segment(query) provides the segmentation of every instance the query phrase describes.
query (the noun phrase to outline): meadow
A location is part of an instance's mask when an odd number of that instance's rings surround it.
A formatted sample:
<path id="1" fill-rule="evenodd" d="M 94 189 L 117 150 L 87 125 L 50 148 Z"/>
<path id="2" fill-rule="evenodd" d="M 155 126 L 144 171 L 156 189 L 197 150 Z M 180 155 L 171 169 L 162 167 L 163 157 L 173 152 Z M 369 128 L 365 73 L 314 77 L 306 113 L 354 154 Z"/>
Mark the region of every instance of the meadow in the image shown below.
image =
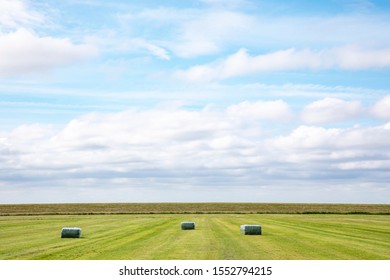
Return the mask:
<path id="1" fill-rule="evenodd" d="M 92 214 L 89 210 L 83 213 L 89 215 L 66 214 L 53 214 L 48 211 L 42 211 L 35 215 L 32 210 L 28 213 L 11 214 L 3 209 L 0 218 L 0 259 L 44 259 L 67 260 L 79 259 L 88 260 L 121 260 L 125 259 L 150 260 L 172 260 L 176 259 L 187 260 L 215 260 L 232 259 L 247 260 L 251 259 L 292 260 L 348 260 L 352 259 L 367 260 L 390 259 L 390 214 L 357 214 L 358 211 L 351 211 L 355 214 L 263 214 L 239 212 L 233 213 L 227 211 L 223 214 L 208 212 L 217 212 L 215 208 L 204 212 L 197 210 L 192 213 L 167 213 L 148 213 L 152 204 L 148 204 L 144 213 L 116 213 Z M 61 227 L 82 227 L 82 237 L 74 239 L 60 239 Z M 240 235 L 240 224 L 260 224 L 263 229 L 263 235 Z M 184 231 L 179 228 L 182 221 L 194 221 L 197 229 Z M 379 210 L 386 213 L 389 206 Z"/>

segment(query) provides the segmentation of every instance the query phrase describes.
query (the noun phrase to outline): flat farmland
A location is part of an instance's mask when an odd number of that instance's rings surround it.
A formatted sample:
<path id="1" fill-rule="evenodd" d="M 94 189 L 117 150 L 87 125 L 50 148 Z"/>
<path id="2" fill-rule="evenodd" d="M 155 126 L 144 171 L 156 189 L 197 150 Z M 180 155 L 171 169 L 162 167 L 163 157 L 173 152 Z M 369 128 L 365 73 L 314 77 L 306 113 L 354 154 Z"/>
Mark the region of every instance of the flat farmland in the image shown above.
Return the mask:
<path id="1" fill-rule="evenodd" d="M 138 213 L 147 214 L 190 214 L 196 213 L 222 214 L 226 213 L 257 214 L 385 214 L 390 215 L 390 204 L 321 204 L 299 203 L 69 203 L 67 204 L 0 204 L 0 215 L 40 215 L 87 214 L 134 214 Z"/>
<path id="2" fill-rule="evenodd" d="M 144 214 L 105 214 L 83 215 L 68 214 L 56 215 L 48 214 L 34 215 L 31 211 L 28 215 L 0 215 L 0 259 L 12 259 L 99 260 L 121 260 L 125 259 L 148 260 L 172 260 L 176 259 L 187 260 L 212 260 L 235 259 L 243 260 L 256 259 L 285 260 L 343 260 L 358 259 L 363 260 L 390 259 L 390 215 L 346 214 L 262 214 L 236 213 L 214 214 L 210 213 Z M 82 227 L 82 238 L 70 239 L 60 239 L 61 227 Z M 240 234 L 240 224 L 260 224 L 264 230 L 262 235 L 253 236 Z M 182 221 L 194 221 L 197 229 L 184 231 L 179 228 Z"/>

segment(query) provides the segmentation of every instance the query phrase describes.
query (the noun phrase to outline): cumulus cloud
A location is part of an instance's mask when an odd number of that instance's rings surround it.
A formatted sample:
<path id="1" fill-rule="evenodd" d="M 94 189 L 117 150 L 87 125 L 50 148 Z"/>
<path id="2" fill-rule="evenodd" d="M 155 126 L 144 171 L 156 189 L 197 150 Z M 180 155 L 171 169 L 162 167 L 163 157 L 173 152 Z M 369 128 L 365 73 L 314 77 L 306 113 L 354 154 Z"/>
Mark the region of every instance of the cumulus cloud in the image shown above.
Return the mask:
<path id="1" fill-rule="evenodd" d="M 348 120 L 359 116 L 363 114 L 364 110 L 362 106 L 359 101 L 345 101 L 340 99 L 334 98 L 327 98 L 320 100 L 316 101 L 305 106 L 301 115 L 302 120 L 306 123 L 311 124 L 322 124 L 331 123 Z"/>
<path id="2" fill-rule="evenodd" d="M 276 123 L 291 115 L 288 105 L 281 100 L 270 101 L 244 102 L 230 106 L 222 111 L 205 110 L 191 111 L 180 109 L 154 109 L 145 111 L 131 110 L 110 114 L 92 113 L 73 120 L 62 128 L 57 128 L 38 124 L 21 126 L 9 132 L 0 133 L 2 148 L 19 154 L 19 159 L 24 158 L 17 166 L 31 166 L 39 162 L 35 167 L 50 168 L 57 165 L 66 166 L 75 171 L 87 168 L 102 167 L 122 172 L 153 168 L 165 170 L 169 168 L 209 168 L 213 167 L 222 169 L 235 167 L 239 169 L 248 164 L 262 164 L 274 162 L 277 157 L 267 159 L 267 156 L 275 152 L 280 153 L 279 160 L 286 159 L 291 155 L 298 156 L 303 160 L 305 155 L 317 156 L 327 160 L 339 153 L 338 161 L 344 157 L 350 159 L 354 153 L 359 156 L 380 153 L 387 157 L 383 152 L 388 145 L 388 138 L 390 134 L 390 124 L 376 127 L 328 128 L 317 126 L 300 126 L 285 136 L 273 136 L 259 127 L 259 121 Z"/>
<path id="3" fill-rule="evenodd" d="M 371 113 L 375 116 L 379 118 L 386 119 L 390 119 L 390 95 L 387 95 L 385 96 L 374 104 L 374 105 L 371 109 Z"/>
<path id="4" fill-rule="evenodd" d="M 376 188 L 382 189 L 382 191 L 387 189 L 386 182 L 389 165 L 390 153 L 388 152 L 390 147 L 386 139 L 390 136 L 390 131 L 388 125 L 373 127 L 356 127 L 340 129 L 330 128 L 326 128 L 315 126 L 300 126 L 287 135 L 272 138 L 267 140 L 268 150 L 273 151 L 272 156 L 274 161 L 279 163 L 279 167 L 272 166 L 272 174 L 275 176 L 283 176 L 284 179 L 291 178 L 291 180 L 299 179 L 316 184 L 320 182 L 333 182 L 344 187 L 348 185 L 355 184 L 350 190 L 352 191 L 359 184 L 369 184 Z M 331 184 L 326 186 L 336 193 L 340 190 Z"/>
<path id="5" fill-rule="evenodd" d="M 318 154 L 312 154 L 323 159 L 328 159 L 336 154 L 350 157 L 355 156 L 369 155 L 371 156 L 375 155 L 381 158 L 390 156 L 387 150 L 389 145 L 385 139 L 390 136 L 389 123 L 381 126 L 373 127 L 331 128 L 327 128 L 316 126 L 308 126 L 302 125 L 292 131 L 289 135 L 277 137 L 271 140 L 272 146 L 286 151 L 299 152 L 305 155 L 305 150 L 310 152 L 316 150 Z"/>
<path id="6" fill-rule="evenodd" d="M 293 151 L 303 149 L 325 148 L 329 149 L 333 145 L 338 145 L 338 138 L 342 130 L 340 129 L 327 129 L 322 127 L 310 126 L 300 126 L 297 128 L 287 136 L 282 136 L 274 138 L 270 141 L 275 148 L 287 151 Z"/>
<path id="7" fill-rule="evenodd" d="M 0 76 L 6 76 L 18 74 L 45 71 L 60 66 L 68 65 L 97 55 L 97 50 L 94 46 L 85 44 L 74 44 L 67 38 L 41 37 L 31 31 L 22 28 L 7 34 L 0 34 Z"/>
<path id="8" fill-rule="evenodd" d="M 94 45 L 82 43 L 78 44 L 72 42 L 71 38 L 61 37 L 56 37 L 41 35 L 45 32 L 35 32 L 42 31 L 43 27 L 51 24 L 49 19 L 45 14 L 45 10 L 39 10 L 30 3 L 26 1 L 16 0 L 5 0 L 0 2 L 0 76 L 10 76 L 45 71 L 58 67 L 68 65 L 97 55 L 97 49 Z"/>
<path id="9" fill-rule="evenodd" d="M 119 176 L 129 176 L 136 171 L 140 171 L 137 176 L 142 176 L 142 169 L 155 169 L 170 173 L 167 169 L 180 170 L 187 168 L 194 171 L 199 167 L 205 172 L 210 168 L 229 173 L 231 169 L 263 157 L 255 153 L 257 142 L 261 141 L 262 131 L 259 127 L 259 123 L 251 124 L 253 120 L 279 120 L 290 116 L 288 105 L 281 100 L 261 102 L 245 102 L 227 107 L 224 111 L 211 110 L 206 108 L 200 111 L 191 111 L 180 109 L 157 109 L 143 111 L 131 110 L 110 114 L 91 113 L 71 121 L 60 130 L 47 128 L 40 125 L 22 126 L 1 135 L 3 146 L 19 154 L 19 166 L 38 168 L 44 170 L 62 166 L 64 174 L 82 174 L 84 170 L 89 168 L 98 170 L 105 169 L 108 173 L 113 172 L 113 177 Z M 7 167 L 12 169 L 11 165 Z M 158 176 L 159 172 L 154 175 Z"/>
<path id="10" fill-rule="evenodd" d="M 220 179 L 224 181 L 222 174 L 232 176 L 231 171 L 243 162 L 253 160 L 251 155 L 245 156 L 245 147 L 249 145 L 246 128 L 226 117 L 226 112 L 195 112 L 180 110 L 155 110 L 148 111 L 126 111 L 113 114 L 89 114 L 73 120 L 60 130 L 53 129 L 48 131 L 37 125 L 20 127 L 8 133 L 2 133 L 0 144 L 2 155 L 0 159 L 3 168 L 1 172 L 1 181 L 11 181 L 17 177 L 21 180 L 33 181 L 38 178 L 43 181 L 72 179 L 80 182 L 86 179 L 97 180 L 116 180 L 123 178 L 130 180 L 148 180 L 154 178 L 171 178 L 172 182 L 176 180 L 202 180 L 207 177 L 221 175 Z M 235 157 L 243 152 L 239 158 Z"/>
<path id="11" fill-rule="evenodd" d="M 313 51 L 309 49 L 298 50 L 294 49 L 288 49 L 260 55 L 254 56 L 249 55 L 247 49 L 241 49 L 234 54 L 229 56 L 225 59 L 216 61 L 208 64 L 194 66 L 186 70 L 179 70 L 173 74 L 178 78 L 188 81 L 199 82 L 225 79 L 262 72 L 293 70 L 323 70 L 334 69 L 357 70 L 390 67 L 390 49 L 366 50 L 351 46 L 322 50 L 320 51 Z"/>
<path id="12" fill-rule="evenodd" d="M 214 110 L 207 108 L 197 111 L 186 110 L 180 108 L 140 110 L 130 110 L 114 113 L 91 113 L 72 120 L 63 127 L 47 126 L 40 124 L 20 126 L 11 131 L 0 133 L 0 183 L 11 185 L 39 186 L 58 184 L 62 187 L 73 187 L 101 191 L 105 188 L 127 192 L 135 189 L 159 193 L 168 192 L 185 197 L 184 193 L 194 193 L 198 190 L 206 188 L 214 192 L 238 191 L 245 185 L 247 199 L 253 199 L 258 190 L 265 186 L 268 191 L 282 186 L 288 189 L 291 184 L 310 184 L 321 178 L 322 185 L 329 179 L 332 183 L 353 185 L 358 175 L 360 183 L 383 185 L 389 179 L 386 171 L 390 161 L 389 145 L 390 124 L 372 127 L 328 128 L 317 126 L 303 126 L 275 132 L 273 126 L 291 114 L 288 105 L 280 100 L 268 101 L 244 102 L 228 106 L 223 110 Z"/>

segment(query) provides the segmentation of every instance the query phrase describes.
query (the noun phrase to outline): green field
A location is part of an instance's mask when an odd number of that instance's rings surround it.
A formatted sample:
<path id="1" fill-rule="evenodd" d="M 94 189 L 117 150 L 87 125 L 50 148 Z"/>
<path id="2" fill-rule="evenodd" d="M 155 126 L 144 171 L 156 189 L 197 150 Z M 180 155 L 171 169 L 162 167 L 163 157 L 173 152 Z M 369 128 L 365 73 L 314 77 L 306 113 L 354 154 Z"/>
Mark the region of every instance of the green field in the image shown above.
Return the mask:
<path id="1" fill-rule="evenodd" d="M 78 259 L 113 260 L 134 259 L 140 260 L 179 259 L 202 260 L 241 259 L 300 260 L 309 259 L 320 260 L 359 259 L 363 260 L 378 259 L 390 260 L 390 215 L 334 214 L 198 214 L 132 214 L 58 215 L 34 215 L 31 211 L 30 215 L 0 215 L 0 259 L 46 259 L 67 260 Z M 240 235 L 240 224 L 261 224 L 264 234 L 260 236 Z M 82 238 L 76 239 L 60 239 L 61 227 L 81 227 L 83 231 Z M 195 221 L 197 230 L 182 231 L 179 223 L 183 221 Z"/>

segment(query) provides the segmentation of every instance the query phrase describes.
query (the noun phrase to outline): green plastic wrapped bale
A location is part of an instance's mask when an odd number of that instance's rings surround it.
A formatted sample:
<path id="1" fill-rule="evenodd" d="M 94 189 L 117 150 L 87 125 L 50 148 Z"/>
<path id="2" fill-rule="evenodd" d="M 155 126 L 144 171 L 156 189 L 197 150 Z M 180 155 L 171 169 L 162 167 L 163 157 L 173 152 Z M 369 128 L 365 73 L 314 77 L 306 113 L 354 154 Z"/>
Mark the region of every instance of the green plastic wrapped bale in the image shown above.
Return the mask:
<path id="1" fill-rule="evenodd" d="M 64 227 L 66 228 L 62 228 L 61 234 L 61 238 L 80 238 L 81 236 L 81 228 L 73 227 L 74 228 L 70 228 Z"/>
<path id="2" fill-rule="evenodd" d="M 193 222 L 182 222 L 181 225 L 181 229 L 184 230 L 194 230 L 195 228 L 195 223 Z"/>
<path id="3" fill-rule="evenodd" d="M 240 229 L 241 234 L 248 235 L 261 235 L 262 233 L 262 229 L 260 225 L 242 225 L 241 224 Z"/>

